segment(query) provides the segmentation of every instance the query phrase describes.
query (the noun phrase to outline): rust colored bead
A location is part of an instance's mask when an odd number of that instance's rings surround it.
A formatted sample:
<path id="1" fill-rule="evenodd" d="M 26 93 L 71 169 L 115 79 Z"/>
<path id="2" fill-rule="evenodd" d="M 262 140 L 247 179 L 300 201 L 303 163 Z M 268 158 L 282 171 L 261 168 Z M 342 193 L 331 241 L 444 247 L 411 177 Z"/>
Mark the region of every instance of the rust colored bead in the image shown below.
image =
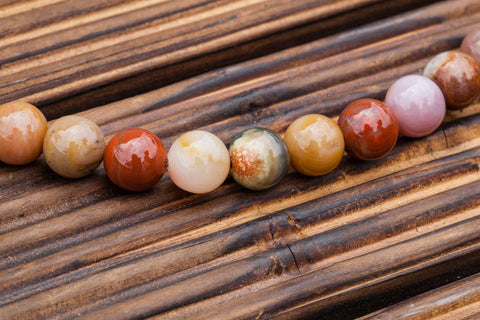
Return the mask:
<path id="1" fill-rule="evenodd" d="M 448 108 L 453 109 L 460 109 L 466 107 L 476 99 L 480 93 L 480 67 L 472 57 L 462 52 L 453 50 L 441 53 L 434 57 L 426 66 L 424 70 L 424 75 L 437 83 L 443 94 Z"/>
<path id="2" fill-rule="evenodd" d="M 352 103 L 345 108 L 339 117 L 338 124 L 341 129 L 345 139 L 345 150 L 353 157 L 364 160 L 374 160 L 382 157 L 392 150 L 397 140 L 399 132 L 399 127 L 398 122 L 392 110 L 385 104 L 377 100 L 371 99 L 362 99 Z"/>
<path id="3" fill-rule="evenodd" d="M 343 157 L 344 151 L 344 139 L 341 131 L 337 124 L 329 118 L 318 114 L 310 114 L 296 119 L 287 129 L 284 136 L 284 140 L 287 145 L 289 151 L 291 163 L 293 168 L 304 175 L 315 176 L 319 176 L 328 173 L 337 167 Z"/>
<path id="4" fill-rule="evenodd" d="M 461 45 L 460 49 L 464 52 L 469 55 L 480 65 L 480 28 L 475 28 L 477 29 L 473 30 L 466 35 L 461 44 Z"/>
<path id="5" fill-rule="evenodd" d="M 0 105 L 0 161 L 13 165 L 23 165 L 32 162 L 42 153 L 43 141 L 47 128 L 47 122 L 42 112 L 32 105 L 24 102 L 16 101 Z"/>
<path id="6" fill-rule="evenodd" d="M 114 184 L 124 189 L 132 191 L 144 191 L 154 186 L 161 178 L 166 170 L 166 151 L 162 143 L 158 137 L 150 131 L 138 128 L 134 128 L 125 130 L 115 135 L 110 141 L 105 149 L 104 160 L 104 165 L 107 175 Z"/>

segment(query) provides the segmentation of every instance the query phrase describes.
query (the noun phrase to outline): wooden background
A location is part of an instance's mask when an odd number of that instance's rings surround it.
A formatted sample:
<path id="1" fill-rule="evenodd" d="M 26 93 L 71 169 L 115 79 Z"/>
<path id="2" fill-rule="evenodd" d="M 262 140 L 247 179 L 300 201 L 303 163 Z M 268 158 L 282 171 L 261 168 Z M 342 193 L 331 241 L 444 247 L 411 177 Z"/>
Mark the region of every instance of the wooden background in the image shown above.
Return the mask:
<path id="1" fill-rule="evenodd" d="M 345 157 L 337 169 L 328 175 L 315 178 L 302 176 L 292 171 L 276 188 L 262 192 L 247 191 L 228 178 L 221 188 L 206 195 L 193 195 L 179 190 L 166 175 L 156 187 L 145 193 L 128 193 L 111 185 L 101 167 L 92 176 L 79 180 L 64 179 L 52 173 L 41 157 L 32 165 L 17 167 L 0 164 L 0 319 L 227 319 L 480 319 L 480 101 L 461 111 L 449 112 L 442 127 L 425 139 L 402 139 L 386 158 L 368 163 Z M 180 133 L 200 127 L 218 135 L 227 145 L 237 133 L 253 126 L 268 127 L 280 133 L 298 116 L 318 112 L 335 118 L 350 101 L 366 97 L 383 99 L 387 88 L 402 75 L 419 73 L 434 54 L 458 47 L 466 32 L 480 27 L 480 0 L 425 1 L 419 0 L 174 0 L 93 0 L 0 0 L 0 104 L 19 98 L 39 106 L 49 120 L 77 112 L 98 123 L 108 138 L 123 128 L 142 127 L 157 133 L 167 148 Z"/>

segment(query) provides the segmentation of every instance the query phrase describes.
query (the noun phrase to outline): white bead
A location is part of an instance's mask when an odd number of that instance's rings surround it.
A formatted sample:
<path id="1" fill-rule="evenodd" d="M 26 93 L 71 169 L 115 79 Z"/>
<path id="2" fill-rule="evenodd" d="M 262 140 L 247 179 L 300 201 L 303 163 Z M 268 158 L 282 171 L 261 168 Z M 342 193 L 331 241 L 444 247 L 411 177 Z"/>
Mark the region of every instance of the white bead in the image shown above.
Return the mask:
<path id="1" fill-rule="evenodd" d="M 224 143 L 216 136 L 206 131 L 200 130 L 194 130 L 181 135 L 173 144 L 168 153 L 168 172 L 173 182 L 182 189 L 194 193 L 207 193 L 217 188 L 224 182 L 228 175 L 230 167 L 230 160 L 228 151 Z"/>

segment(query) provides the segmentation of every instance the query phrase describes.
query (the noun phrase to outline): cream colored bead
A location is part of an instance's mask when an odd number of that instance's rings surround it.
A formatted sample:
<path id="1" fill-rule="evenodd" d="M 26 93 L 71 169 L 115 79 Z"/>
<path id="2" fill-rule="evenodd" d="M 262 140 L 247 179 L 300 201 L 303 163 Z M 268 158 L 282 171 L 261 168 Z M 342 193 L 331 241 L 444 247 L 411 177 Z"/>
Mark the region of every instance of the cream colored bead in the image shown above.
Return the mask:
<path id="1" fill-rule="evenodd" d="M 207 193 L 219 187 L 225 180 L 228 175 L 230 167 L 229 153 L 224 143 L 216 136 L 206 131 L 200 130 L 194 130 L 181 135 L 172 145 L 168 153 L 168 172 L 173 182 L 182 189 L 192 193 Z"/>

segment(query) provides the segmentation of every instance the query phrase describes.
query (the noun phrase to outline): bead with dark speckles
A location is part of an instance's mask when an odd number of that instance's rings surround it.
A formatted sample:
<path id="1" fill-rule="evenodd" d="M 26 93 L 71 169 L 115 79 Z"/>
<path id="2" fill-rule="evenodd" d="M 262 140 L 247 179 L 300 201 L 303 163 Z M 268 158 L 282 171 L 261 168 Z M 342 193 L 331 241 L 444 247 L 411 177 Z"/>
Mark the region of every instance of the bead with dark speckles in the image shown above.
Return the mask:
<path id="1" fill-rule="evenodd" d="M 286 144 L 278 134 L 266 128 L 252 128 L 244 131 L 235 137 L 234 141 L 230 145 L 229 152 L 231 160 L 231 168 L 230 172 L 232 176 L 238 183 L 246 188 L 253 190 L 261 190 L 269 188 L 278 183 L 285 175 L 288 171 L 290 163 L 289 153 Z"/>

